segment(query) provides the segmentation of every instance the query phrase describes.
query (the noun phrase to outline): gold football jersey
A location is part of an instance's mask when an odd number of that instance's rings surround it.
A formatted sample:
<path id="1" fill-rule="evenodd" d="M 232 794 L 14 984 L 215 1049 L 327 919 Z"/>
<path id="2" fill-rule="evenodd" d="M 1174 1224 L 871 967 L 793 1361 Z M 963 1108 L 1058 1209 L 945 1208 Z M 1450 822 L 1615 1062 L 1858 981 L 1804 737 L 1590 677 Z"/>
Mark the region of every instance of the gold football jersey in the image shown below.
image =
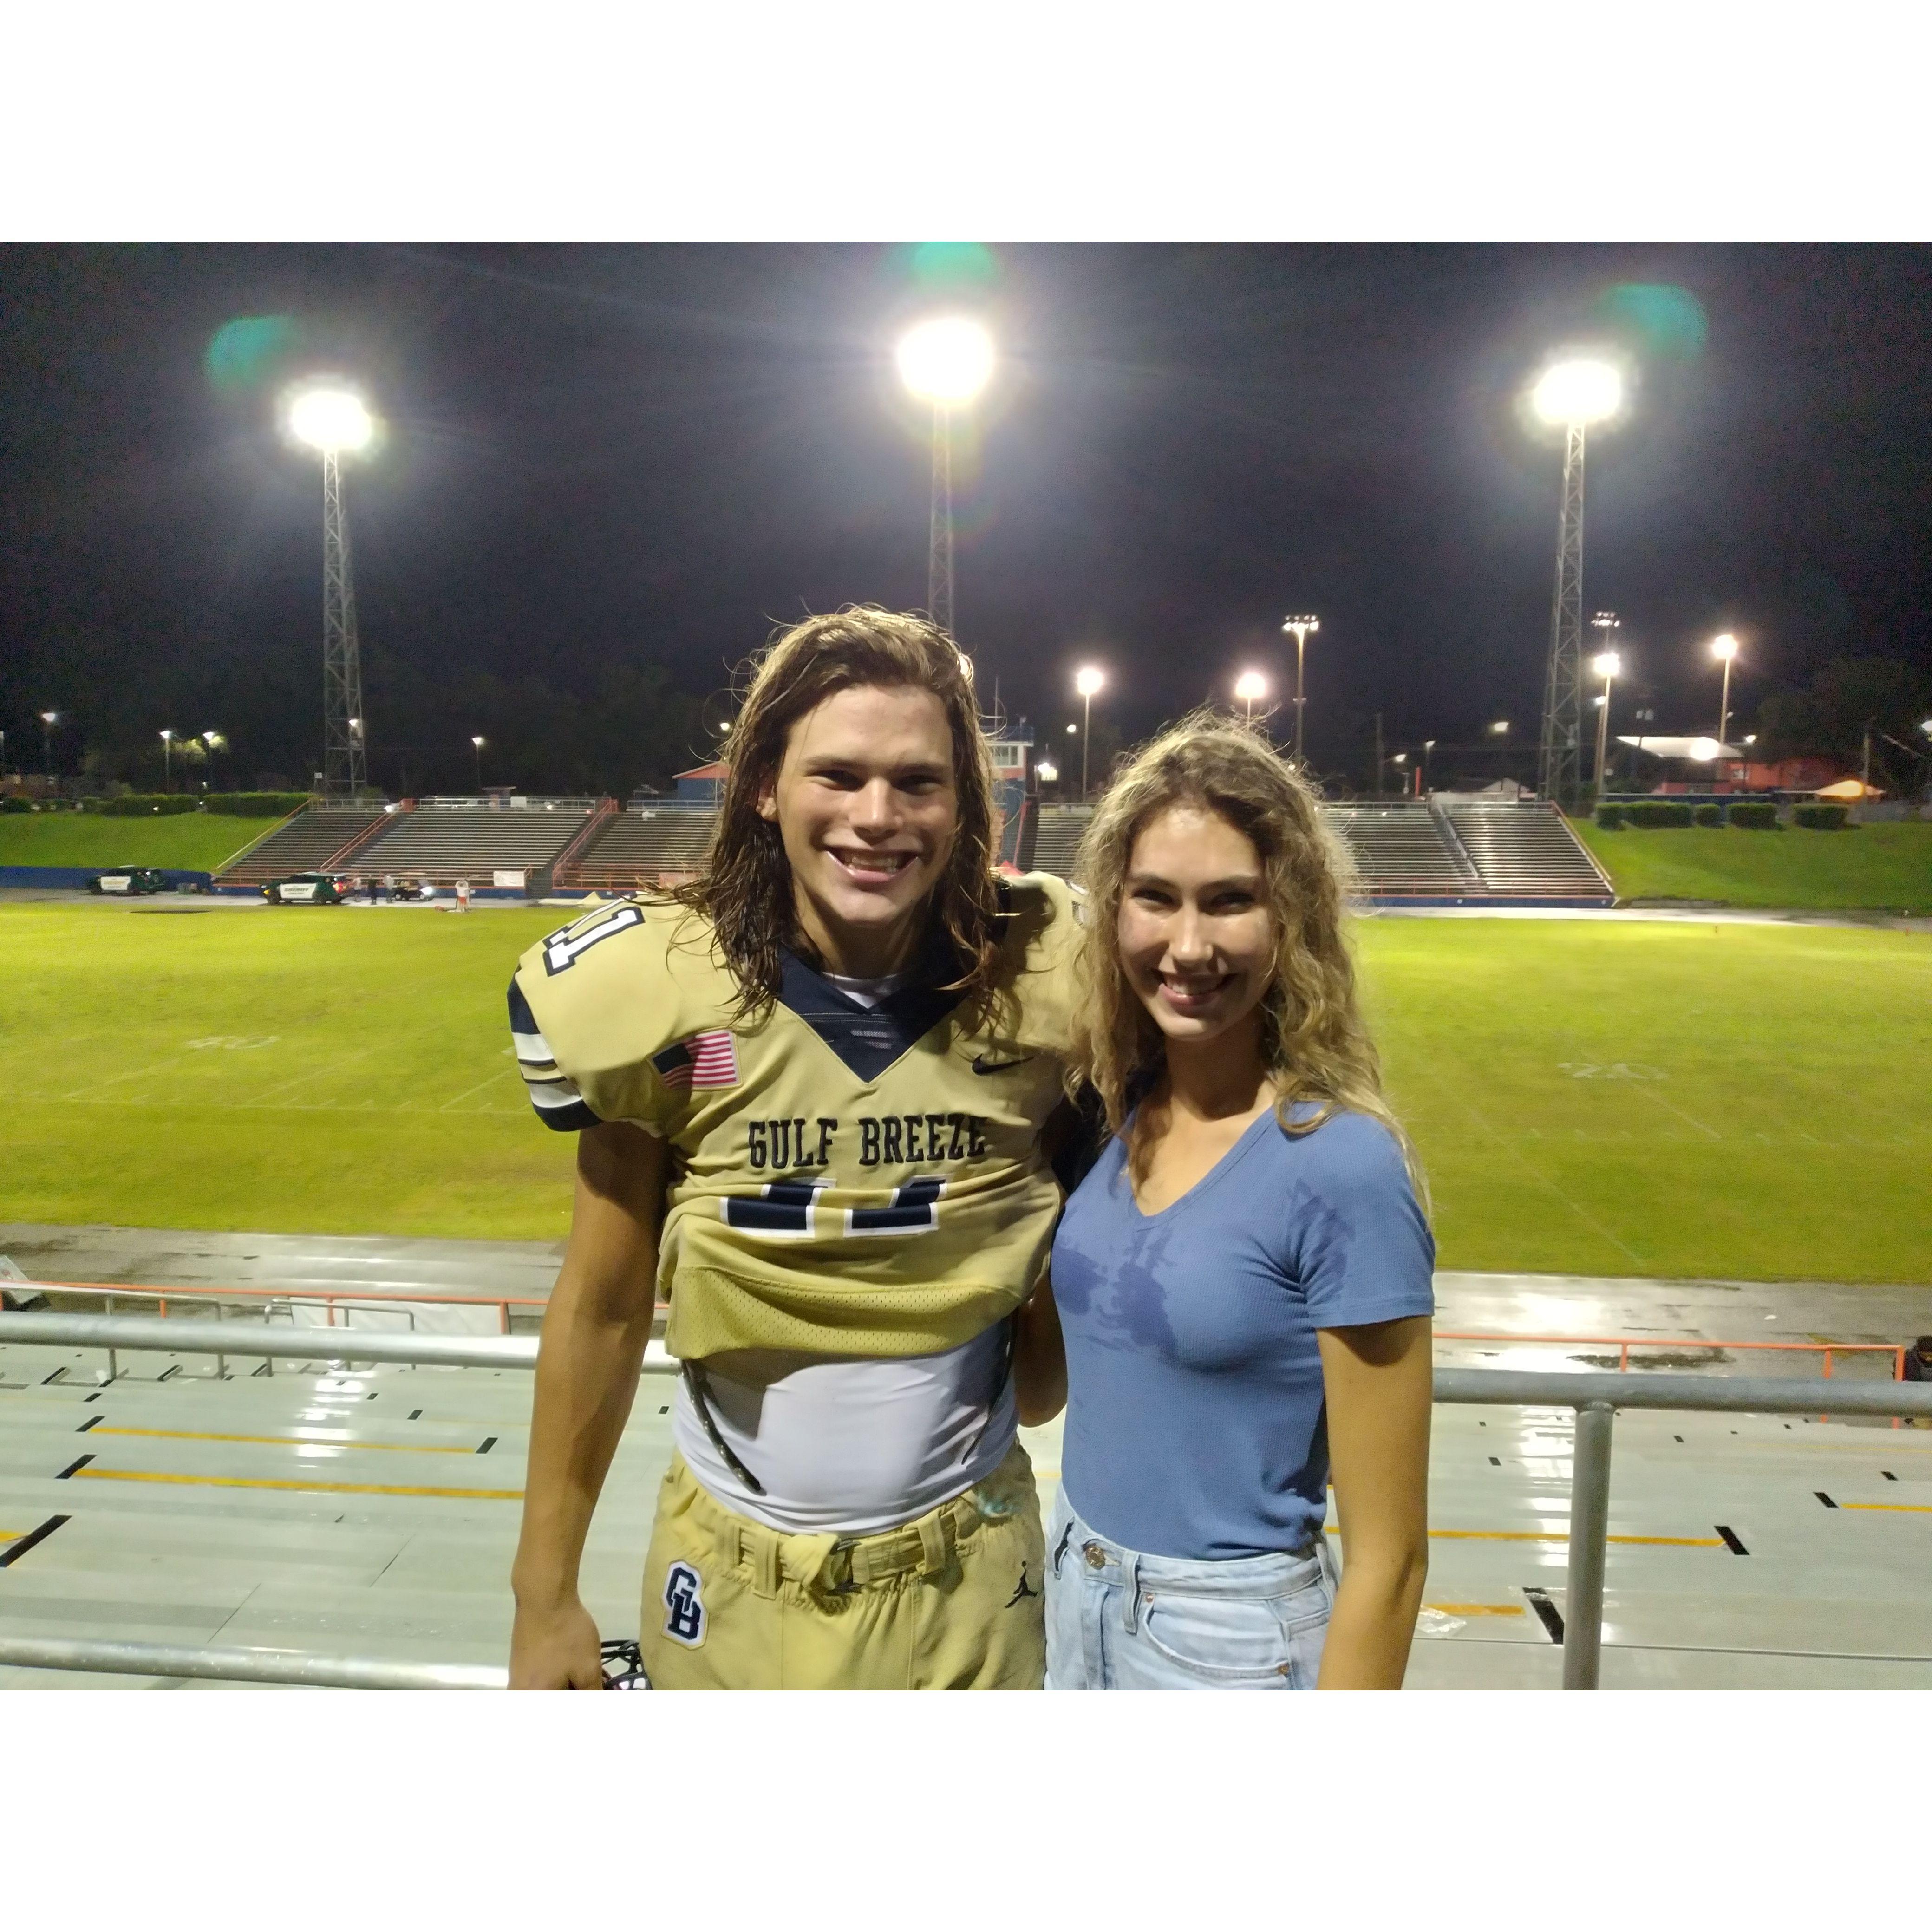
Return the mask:
<path id="1" fill-rule="evenodd" d="M 638 898 L 603 904 L 532 947 L 519 963 L 509 993 L 515 1052 L 538 1115 L 560 1130 L 630 1120 L 668 1141 L 673 1173 L 661 1243 L 658 1288 L 670 1304 L 668 1348 L 686 1358 L 754 1346 L 869 1358 L 933 1354 L 968 1342 L 1024 1301 L 1042 1270 L 1061 1195 L 1040 1146 L 1040 1130 L 1062 1096 L 1076 931 L 1072 894 L 1060 880 L 1034 874 L 1002 886 L 1000 992 L 992 1014 L 935 986 L 952 974 L 946 958 L 932 958 L 902 987 L 868 1007 L 789 954 L 778 998 L 756 1022 L 734 1018 L 739 988 L 704 920 L 678 904 Z"/>

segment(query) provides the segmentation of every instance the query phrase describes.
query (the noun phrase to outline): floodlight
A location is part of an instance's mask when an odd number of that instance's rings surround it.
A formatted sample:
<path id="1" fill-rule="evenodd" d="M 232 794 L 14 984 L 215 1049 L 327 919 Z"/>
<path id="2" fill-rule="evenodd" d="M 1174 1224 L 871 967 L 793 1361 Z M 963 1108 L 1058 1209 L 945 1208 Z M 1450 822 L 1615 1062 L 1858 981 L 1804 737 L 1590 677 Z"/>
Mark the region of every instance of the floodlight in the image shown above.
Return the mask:
<path id="1" fill-rule="evenodd" d="M 1076 724 L 1070 723 L 1065 727 L 1066 735 L 1077 735 L 1078 728 Z"/>
<path id="2" fill-rule="evenodd" d="M 936 317 L 915 326 L 899 340 L 896 358 L 902 378 L 913 394 L 943 408 L 970 403 L 986 385 L 994 369 L 994 351 L 992 337 L 983 326 L 965 316 Z"/>
<path id="3" fill-rule="evenodd" d="M 1036 766 L 1036 777 L 1042 782 L 1051 783 L 1057 780 L 1059 775 L 1058 767 L 1051 760 L 1043 759 Z"/>
<path id="4" fill-rule="evenodd" d="M 1104 687 L 1106 679 L 1104 673 L 1096 667 L 1082 667 L 1076 674 L 1075 685 L 1076 692 L 1084 698 L 1090 699 Z"/>
<path id="5" fill-rule="evenodd" d="M 1621 666 L 1619 653 L 1604 651 L 1592 658 L 1592 668 L 1598 676 L 1606 680 L 1612 679 L 1620 674 Z"/>
<path id="6" fill-rule="evenodd" d="M 296 394 L 289 404 L 287 417 L 290 432 L 301 442 L 326 452 L 361 450 L 370 442 L 374 434 L 374 422 L 359 397 L 345 389 L 317 386 Z"/>
<path id="7" fill-rule="evenodd" d="M 1509 722 L 1506 720 L 1500 720 L 1492 723 L 1488 728 L 1490 735 L 1506 735 L 1509 729 Z"/>
<path id="8" fill-rule="evenodd" d="M 1258 671 L 1249 670 L 1240 674 L 1234 687 L 1234 694 L 1238 700 L 1250 704 L 1263 699 L 1266 696 L 1268 687 L 1265 678 Z"/>
<path id="9" fill-rule="evenodd" d="M 479 748 L 485 743 L 485 739 L 481 736 L 474 736 L 472 739 L 472 746 Z"/>
<path id="10" fill-rule="evenodd" d="M 1687 748 L 1687 755 L 1692 761 L 1713 761 L 1723 754 L 1724 748 L 1718 740 L 1708 737 L 1697 737 L 1690 740 Z"/>
<path id="11" fill-rule="evenodd" d="M 1712 656 L 1720 661 L 1727 662 L 1734 658 L 1738 653 L 1739 647 L 1737 640 L 1731 634 L 1723 634 L 1713 640 L 1711 647 Z"/>
<path id="12" fill-rule="evenodd" d="M 174 734 L 172 730 L 163 729 L 158 734 L 163 740 L 171 740 Z"/>
<path id="13" fill-rule="evenodd" d="M 40 714 L 42 722 L 45 724 L 50 725 L 58 721 L 58 713 L 55 711 L 47 711 Z"/>
<path id="14" fill-rule="evenodd" d="M 1929 736 L 1932 736 L 1932 717 L 1921 721 L 1919 727 L 1922 731 Z"/>
<path id="15" fill-rule="evenodd" d="M 1544 374 L 1532 392 L 1531 405 L 1544 422 L 1556 425 L 1589 424 L 1615 416 L 1622 404 L 1622 380 L 1614 366 L 1598 359 L 1580 358 L 1556 363 Z"/>

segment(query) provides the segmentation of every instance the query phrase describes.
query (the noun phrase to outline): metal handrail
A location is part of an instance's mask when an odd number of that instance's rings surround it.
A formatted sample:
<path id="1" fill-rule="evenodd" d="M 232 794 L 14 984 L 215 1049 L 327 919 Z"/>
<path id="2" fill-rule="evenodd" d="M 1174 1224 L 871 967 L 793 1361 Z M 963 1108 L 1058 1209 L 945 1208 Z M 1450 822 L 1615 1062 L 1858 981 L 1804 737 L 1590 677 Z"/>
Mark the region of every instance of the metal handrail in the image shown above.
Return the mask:
<path id="1" fill-rule="evenodd" d="M 1932 1419 L 1932 1384 L 1818 1382 L 1628 1372 L 1536 1372 L 1450 1368 L 1434 1370 L 1433 1400 L 1440 1403 L 1571 1409 L 1575 1415 L 1563 1678 L 1564 1689 L 1597 1689 L 1600 1680 L 1602 1613 L 1614 1416 L 1618 1408 L 1699 1412 L 1862 1415 Z M 134 1348 L 184 1353 L 181 1325 L 151 1318 L 0 1312 L 0 1343 Z M 360 1360 L 464 1366 L 534 1367 L 537 1339 L 370 1334 L 358 1339 L 354 1353 Z M 207 1351 L 267 1355 L 263 1329 L 252 1324 L 197 1324 L 194 1332 Z M 343 1352 L 320 1329 L 306 1342 L 298 1332 L 281 1331 L 272 1352 L 286 1359 L 341 1360 Z M 645 1372 L 676 1374 L 680 1364 L 653 1340 L 643 1360 Z M 9 1660 L 14 1640 L 0 1641 L 0 1664 Z"/>
<path id="2" fill-rule="evenodd" d="M 1597 1336 L 1445 1330 L 1438 1328 L 1432 1332 L 1435 1341 L 1496 1342 L 1520 1346 L 1556 1344 L 1618 1348 L 1620 1371 L 1628 1370 L 1631 1348 L 1800 1352 L 1822 1355 L 1823 1378 L 1831 1378 L 1834 1354 L 1880 1354 L 1893 1358 L 1894 1380 L 1904 1380 L 1904 1362 L 1910 1344 L 1707 1340 L 1695 1337 Z"/>
<path id="3" fill-rule="evenodd" d="M 498 1368 L 534 1368 L 538 1338 L 520 1336 L 450 1336 L 326 1328 L 271 1328 L 262 1323 L 207 1321 L 190 1322 L 152 1317 L 80 1316 L 61 1312 L 0 1312 L 0 1343 L 148 1351 L 182 1354 L 228 1354 L 279 1360 L 356 1360 L 394 1364 Z M 645 1351 L 645 1372 L 676 1374 L 679 1364 L 654 1340 Z"/>
<path id="4" fill-rule="evenodd" d="M 441 1664 L 404 1664 L 359 1658 L 315 1656 L 293 1652 L 0 1636 L 0 1666 L 42 1669 L 352 1689 L 404 1690 L 506 1689 L 508 1672 L 502 1667 Z"/>

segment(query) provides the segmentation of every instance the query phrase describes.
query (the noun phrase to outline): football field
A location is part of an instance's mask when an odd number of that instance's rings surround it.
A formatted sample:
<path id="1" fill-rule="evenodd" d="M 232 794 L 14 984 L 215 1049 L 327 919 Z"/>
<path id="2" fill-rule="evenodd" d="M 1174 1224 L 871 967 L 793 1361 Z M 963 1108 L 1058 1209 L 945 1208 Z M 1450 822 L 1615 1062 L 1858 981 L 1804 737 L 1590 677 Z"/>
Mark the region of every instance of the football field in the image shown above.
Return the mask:
<path id="1" fill-rule="evenodd" d="M 1431 1178 L 1443 1267 L 1588 1274 L 1932 1282 L 1932 1142 L 1924 1096 L 1932 1085 L 1932 940 L 1894 932 L 1724 923 L 1382 919 L 1359 928 L 1364 980 L 1394 1102 L 1415 1136 Z M 518 952 L 563 916 L 542 908 L 455 914 L 18 904 L 1 908 L 0 1220 L 257 1231 L 556 1239 L 567 1228 L 571 1144 L 533 1120 L 507 1047 L 503 991 Z"/>

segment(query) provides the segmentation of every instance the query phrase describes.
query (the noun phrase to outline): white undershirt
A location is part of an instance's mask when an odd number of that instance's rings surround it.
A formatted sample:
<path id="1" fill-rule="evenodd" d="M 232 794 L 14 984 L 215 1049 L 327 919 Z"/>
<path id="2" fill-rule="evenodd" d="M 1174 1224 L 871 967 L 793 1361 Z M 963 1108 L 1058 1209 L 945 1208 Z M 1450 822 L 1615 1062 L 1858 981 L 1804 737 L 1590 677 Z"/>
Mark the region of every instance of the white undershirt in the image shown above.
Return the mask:
<path id="1" fill-rule="evenodd" d="M 688 1382 L 680 1379 L 673 1408 L 673 1436 L 698 1483 L 724 1508 L 786 1533 L 867 1534 L 900 1526 L 952 1498 L 991 1474 L 1011 1448 L 1017 1430 L 1016 1396 L 1006 1367 L 1006 1326 L 1000 1322 L 963 1346 L 938 1354 L 902 1358 L 828 1358 L 781 1350 L 744 1350 L 705 1360 L 707 1413 L 734 1456 L 761 1484 L 762 1495 L 750 1490 L 718 1452 L 698 1414 Z M 838 990 L 869 1009 L 907 982 L 904 974 L 872 980 L 824 974 Z"/>

